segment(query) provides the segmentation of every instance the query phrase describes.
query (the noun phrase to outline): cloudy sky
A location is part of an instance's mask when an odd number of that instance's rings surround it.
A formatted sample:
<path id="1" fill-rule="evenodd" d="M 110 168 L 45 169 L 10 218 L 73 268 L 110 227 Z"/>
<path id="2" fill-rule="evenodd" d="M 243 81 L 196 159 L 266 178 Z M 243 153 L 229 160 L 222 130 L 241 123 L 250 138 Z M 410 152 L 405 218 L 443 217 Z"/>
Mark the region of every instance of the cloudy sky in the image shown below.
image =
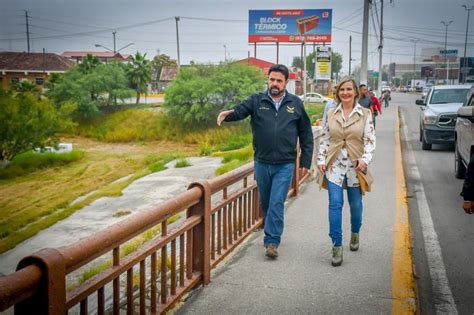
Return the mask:
<path id="1" fill-rule="evenodd" d="M 278 0 L 131 0 L 0 0 L 0 50 L 26 51 L 27 47 L 24 9 L 28 11 L 31 37 L 31 50 L 39 52 L 44 48 L 49 52 L 60 53 L 73 50 L 90 51 L 104 51 L 94 46 L 99 43 L 113 50 L 113 31 L 116 30 L 116 50 L 132 42 L 134 44 L 120 51 L 124 53 L 145 52 L 150 59 L 159 52 L 177 58 L 175 16 L 181 17 L 179 27 L 181 64 L 186 64 L 191 61 L 216 63 L 225 59 L 241 59 L 247 57 L 249 51 L 253 56 L 253 46 L 248 44 L 248 10 L 267 9 L 333 9 L 332 48 L 343 55 L 343 72 L 348 72 L 349 36 L 352 36 L 352 65 L 360 64 L 363 0 L 334 0 L 330 1 Z M 412 62 L 414 50 L 413 40 L 417 40 L 417 53 L 422 48 L 444 48 L 445 28 L 440 21 L 454 21 L 448 28 L 448 49 L 458 49 L 459 55 L 463 55 L 467 16 L 467 12 L 461 5 L 474 6 L 474 0 L 384 0 L 384 26 L 386 38 L 384 42 L 384 64 L 391 62 Z M 380 20 L 375 16 L 375 7 L 369 22 L 369 69 L 378 65 L 378 35 Z M 292 58 L 300 54 L 300 46 L 280 46 L 280 62 L 291 66 Z M 262 46 L 257 47 L 257 58 L 276 61 L 276 46 Z M 474 10 L 471 15 L 467 54 L 474 57 Z M 381 7 L 380 0 L 376 0 L 378 13 Z M 312 52 L 312 45 L 307 49 Z"/>

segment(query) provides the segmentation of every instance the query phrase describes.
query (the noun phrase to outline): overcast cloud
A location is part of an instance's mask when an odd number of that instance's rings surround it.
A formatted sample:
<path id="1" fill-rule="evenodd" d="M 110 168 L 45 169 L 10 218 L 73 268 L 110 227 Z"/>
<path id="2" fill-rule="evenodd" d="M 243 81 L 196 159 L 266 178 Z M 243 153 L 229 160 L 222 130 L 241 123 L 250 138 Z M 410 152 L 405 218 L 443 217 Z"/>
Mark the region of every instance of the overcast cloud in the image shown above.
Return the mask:
<path id="1" fill-rule="evenodd" d="M 258 0 L 249 1 L 211 0 L 142 0 L 128 1 L 106 0 L 49 0 L 0 0 L 0 50 L 27 51 L 24 9 L 28 10 L 31 36 L 31 51 L 46 51 L 60 53 L 73 50 L 90 51 L 104 51 L 93 46 L 97 43 L 113 49 L 112 30 L 117 29 L 116 42 L 117 50 L 133 41 L 134 45 L 120 51 L 124 53 L 145 52 L 150 59 L 159 52 L 167 54 L 173 58 L 177 58 L 175 16 L 182 17 L 179 24 L 181 64 L 186 64 L 191 61 L 216 63 L 224 60 L 225 50 L 229 59 L 242 59 L 247 57 L 249 50 L 253 57 L 253 46 L 248 44 L 248 11 L 254 9 L 333 9 L 333 49 L 343 55 L 343 72 L 348 72 L 349 36 L 352 35 L 352 47 L 353 65 L 360 63 L 363 0 L 304 1 Z M 384 0 L 384 22 L 385 34 L 383 62 L 412 62 L 414 49 L 412 40 L 419 39 L 417 46 L 418 54 L 421 47 L 444 47 L 445 27 L 439 22 L 454 20 L 448 29 L 448 49 L 458 49 L 460 57 L 464 52 L 464 39 L 466 27 L 467 12 L 461 5 L 474 6 L 474 0 L 400 0 Z M 280 46 L 280 62 L 291 66 L 292 58 L 300 54 L 300 46 Z M 369 69 L 378 64 L 378 34 L 369 39 Z M 276 46 L 258 46 L 256 57 L 274 62 L 276 58 Z M 468 56 L 474 56 L 474 14 L 471 14 L 470 33 L 468 40 Z M 374 20 L 370 19 L 369 32 L 373 36 L 380 25 L 374 15 Z M 153 21 L 157 22 L 135 27 L 128 26 Z M 376 0 L 377 7 L 380 12 L 380 0 Z M 307 49 L 312 52 L 312 45 Z M 212 21 L 205 19 L 219 19 Z M 83 35 L 69 35 L 79 33 Z"/>

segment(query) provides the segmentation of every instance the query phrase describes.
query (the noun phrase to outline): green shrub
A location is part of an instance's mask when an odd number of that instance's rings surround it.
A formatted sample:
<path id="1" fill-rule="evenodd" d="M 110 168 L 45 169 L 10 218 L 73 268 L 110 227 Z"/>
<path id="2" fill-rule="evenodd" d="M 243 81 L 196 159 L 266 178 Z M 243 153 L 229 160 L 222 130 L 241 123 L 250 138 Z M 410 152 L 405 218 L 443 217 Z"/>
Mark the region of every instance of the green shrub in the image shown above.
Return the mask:
<path id="1" fill-rule="evenodd" d="M 6 179 L 24 175 L 42 169 L 52 167 L 65 165 L 80 160 L 84 155 L 84 151 L 78 150 L 74 150 L 66 153 L 54 153 L 52 152 L 38 153 L 30 151 L 17 155 L 4 169 L 0 169 L 0 179 Z"/>
<path id="2" fill-rule="evenodd" d="M 185 159 L 180 159 L 182 160 L 178 160 L 175 165 L 176 168 L 181 168 L 191 166 L 191 163 Z"/>

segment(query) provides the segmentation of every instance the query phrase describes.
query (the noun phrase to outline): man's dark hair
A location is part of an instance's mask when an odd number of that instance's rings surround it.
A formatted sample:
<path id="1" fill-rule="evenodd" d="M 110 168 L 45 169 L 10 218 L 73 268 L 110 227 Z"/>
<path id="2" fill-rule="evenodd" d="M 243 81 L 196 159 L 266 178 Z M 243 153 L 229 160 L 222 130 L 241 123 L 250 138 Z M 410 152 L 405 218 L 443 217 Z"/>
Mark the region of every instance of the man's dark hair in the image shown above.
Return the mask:
<path id="1" fill-rule="evenodd" d="M 288 80 L 289 75 L 289 71 L 287 67 L 285 65 L 279 64 L 274 64 L 269 70 L 268 75 L 270 75 L 272 71 L 273 72 L 279 72 L 281 73 L 285 76 L 285 80 Z"/>
<path id="2" fill-rule="evenodd" d="M 361 84 L 360 83 L 359 88 L 366 87 L 366 84 Z"/>

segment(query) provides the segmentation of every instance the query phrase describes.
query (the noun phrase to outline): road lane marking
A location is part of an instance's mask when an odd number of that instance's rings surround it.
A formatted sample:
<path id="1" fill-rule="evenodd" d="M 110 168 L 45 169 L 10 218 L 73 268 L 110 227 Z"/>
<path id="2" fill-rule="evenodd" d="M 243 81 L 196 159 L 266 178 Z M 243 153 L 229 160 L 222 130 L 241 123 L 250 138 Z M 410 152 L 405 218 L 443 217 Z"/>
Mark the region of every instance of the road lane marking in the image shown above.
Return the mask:
<path id="1" fill-rule="evenodd" d="M 420 173 L 418 168 L 416 162 L 412 147 L 409 141 L 406 141 L 407 148 L 406 161 L 415 183 L 414 186 L 414 197 L 416 198 L 421 225 L 426 255 L 433 291 L 435 294 L 435 310 L 437 314 L 457 314 L 456 305 L 450 287 L 437 234 L 435 230 L 429 207 L 422 182 Z M 402 128 L 403 139 L 408 139 L 408 131 L 405 123 Z M 403 121 L 405 121 L 401 110 L 400 115 Z"/>
<path id="2" fill-rule="evenodd" d="M 407 193 L 403 168 L 400 139 L 399 119 L 397 114 L 395 130 L 395 163 L 396 185 L 396 211 L 394 231 L 393 251 L 392 262 L 392 314 L 415 314 L 416 310 L 416 303 L 415 282 L 413 273 L 411 249 L 410 227 L 408 217 Z"/>

